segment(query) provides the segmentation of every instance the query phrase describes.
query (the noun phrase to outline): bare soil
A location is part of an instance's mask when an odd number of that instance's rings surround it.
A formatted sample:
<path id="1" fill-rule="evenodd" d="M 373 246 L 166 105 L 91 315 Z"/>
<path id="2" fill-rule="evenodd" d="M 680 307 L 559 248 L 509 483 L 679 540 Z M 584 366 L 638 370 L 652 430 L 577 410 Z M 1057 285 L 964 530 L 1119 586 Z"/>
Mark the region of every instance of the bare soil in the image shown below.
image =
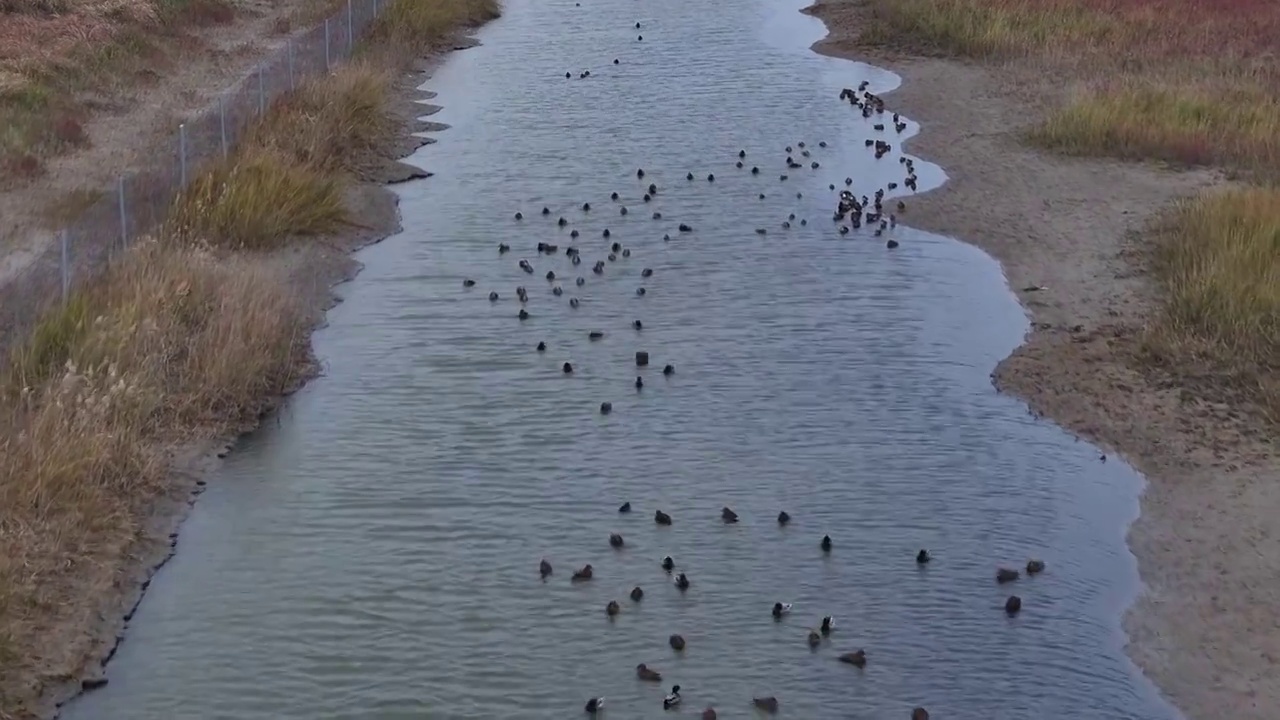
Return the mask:
<path id="1" fill-rule="evenodd" d="M 1154 166 L 1052 156 L 1026 146 L 1019 137 L 1057 96 L 1063 84 L 1025 69 L 874 52 L 858 44 L 859 0 L 821 0 L 808 11 L 826 22 L 831 34 L 814 48 L 825 54 L 872 62 L 900 74 L 903 86 L 887 96 L 888 105 L 921 123 L 921 133 L 909 141 L 910 152 L 943 166 L 951 179 L 944 187 L 910 202 L 905 223 L 972 243 L 997 258 L 1033 323 L 1025 342 L 992 373 L 996 387 L 1024 399 L 1035 412 L 1123 457 L 1147 477 L 1139 518 L 1129 529 L 1128 542 L 1138 561 L 1144 592 L 1124 618 L 1129 654 L 1179 709 L 1192 719 L 1272 720 L 1280 709 L 1280 533 L 1280 463 L 1261 429 L 1227 405 L 1204 403 L 1138 362 L 1139 334 L 1157 306 L 1157 289 L 1144 267 L 1143 234 L 1154 217 L 1176 199 L 1225 181 L 1208 171 L 1180 172 Z"/>

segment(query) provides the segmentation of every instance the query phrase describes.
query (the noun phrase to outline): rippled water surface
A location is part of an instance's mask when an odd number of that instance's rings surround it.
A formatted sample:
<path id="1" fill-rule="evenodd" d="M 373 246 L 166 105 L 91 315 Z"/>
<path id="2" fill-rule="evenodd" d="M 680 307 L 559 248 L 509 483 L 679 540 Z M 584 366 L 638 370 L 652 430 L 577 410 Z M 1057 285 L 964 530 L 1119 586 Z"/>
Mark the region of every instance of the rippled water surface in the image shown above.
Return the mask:
<path id="1" fill-rule="evenodd" d="M 837 186 L 849 175 L 859 195 L 903 177 L 897 150 L 877 163 L 863 139 L 881 135 L 836 95 L 865 79 L 882 92 L 898 79 L 871 67 L 820 57 L 806 49 L 824 30 L 792 2 L 507 0 L 506 16 L 481 31 L 483 46 L 454 55 L 428 84 L 452 127 L 415 158 L 437 177 L 401 188 L 406 232 L 362 253 L 366 267 L 316 340 L 328 372 L 230 457 L 185 525 L 179 555 L 158 575 L 109 673 L 110 685 L 68 707 L 67 718 L 576 718 L 589 695 L 607 696 L 607 718 L 659 718 L 666 684 L 682 685 L 686 717 L 714 704 L 723 718 L 752 717 L 752 695 L 777 695 L 785 718 L 906 718 L 920 704 L 939 718 L 1173 718 L 1125 657 L 1117 618 L 1135 589 L 1134 564 L 1122 541 L 1139 480 L 992 391 L 988 371 L 1019 342 L 1025 322 L 995 263 L 967 245 L 898 227 L 896 251 L 862 230 L 841 238 L 830 218 Z M 1047 560 L 1048 573 L 1003 587 L 992 580 L 996 564 L 1022 565 L 1031 556 Z M 814 652 L 805 645 L 806 629 L 832 613 L 839 629 Z M 535 253 L 538 241 L 581 247 L 583 265 Z M 669 553 L 693 583 L 682 595 L 658 564 Z M 870 658 L 864 671 L 835 662 L 837 654 L 863 647 Z M 661 688 L 634 679 L 640 661 L 667 675 Z M 941 170 L 917 160 L 923 190 L 943 181 Z M 633 252 L 592 273 L 614 240 Z M 1024 598 L 1022 615 L 1010 620 L 1001 606 L 1011 591 Z M 530 319 L 518 321 L 515 286 L 528 287 Z M 570 584 L 571 570 L 588 562 L 596 569 L 591 583 Z M 775 600 L 795 603 L 785 622 L 769 618 Z M 925 546 L 937 559 L 921 570 L 912 557 Z M 672 632 L 689 641 L 679 657 L 666 644 Z M 556 566 L 548 583 L 537 578 L 540 557 Z M 736 526 L 719 522 L 724 504 L 741 514 Z M 675 517 L 671 528 L 653 524 L 658 507 Z M 806 167 L 786 170 L 786 145 Z M 636 350 L 652 354 L 649 368 L 635 368 Z M 773 520 L 783 508 L 795 519 L 783 530 Z M 625 549 L 609 548 L 609 532 L 624 534 Z M 639 605 L 626 598 L 635 584 L 647 591 Z M 650 204 L 640 198 L 650 181 L 660 188 Z M 621 601 L 621 615 L 606 619 L 608 600 Z M 835 549 L 824 556 L 818 540 L 829 532 Z"/>

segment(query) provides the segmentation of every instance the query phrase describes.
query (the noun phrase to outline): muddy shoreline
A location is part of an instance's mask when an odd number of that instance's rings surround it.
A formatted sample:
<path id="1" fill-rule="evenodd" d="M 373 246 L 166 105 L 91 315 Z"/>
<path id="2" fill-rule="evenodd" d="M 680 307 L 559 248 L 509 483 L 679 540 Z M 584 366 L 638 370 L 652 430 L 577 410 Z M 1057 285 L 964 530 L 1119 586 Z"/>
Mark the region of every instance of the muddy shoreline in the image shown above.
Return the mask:
<path id="1" fill-rule="evenodd" d="M 416 179 L 429 178 L 433 173 L 400 161 L 434 140 L 421 134 L 445 130 L 450 126 L 425 120 L 443 107 L 426 103 L 435 94 L 419 89 L 449 53 L 478 46 L 474 27 L 462 30 L 439 44 L 441 49 L 415 61 L 391 83 L 389 110 L 402 128 L 390 146 L 379 149 L 375 169 L 346 192 L 351 221 L 347 232 L 324 238 L 310 239 L 264 257 L 264 262 L 279 265 L 309 312 L 311 333 L 325 326 L 327 311 L 340 302 L 334 288 L 354 278 L 363 267 L 352 255 L 401 231 L 398 197 L 389 187 Z M 255 423 L 241 427 L 236 436 L 194 446 L 171 448 L 173 481 L 170 492 L 154 506 L 145 529 L 130 552 L 131 561 L 114 580 L 111 593 L 99 602 L 89 632 L 93 645 L 80 674 L 58 683 L 46 682 L 37 708 L 28 708 L 26 717 L 44 719 L 57 717 L 61 705 L 106 683 L 105 669 L 126 637 L 127 628 L 154 576 L 176 553 L 182 523 L 207 485 L 207 480 L 240 439 L 252 432 L 300 388 L 323 373 L 317 358 L 311 357 L 307 373 L 298 377 L 281 395 L 273 399 Z"/>
<path id="2" fill-rule="evenodd" d="M 951 178 L 944 186 L 910 202 L 904 223 L 975 244 L 998 260 L 1032 323 L 1025 341 L 991 373 L 996 388 L 1025 400 L 1034 412 L 1124 458 L 1147 478 L 1139 517 L 1128 530 L 1128 544 L 1138 560 L 1143 590 L 1123 619 L 1128 654 L 1188 718 L 1271 718 L 1280 704 L 1280 630 L 1261 608 L 1276 607 L 1280 594 L 1280 540 L 1268 528 L 1280 503 L 1280 464 L 1259 429 L 1227 405 L 1202 402 L 1137 363 L 1141 330 L 1158 305 L 1141 244 L 1152 220 L 1177 199 L 1225 182 L 1210 171 L 1179 172 L 1150 165 L 1051 156 L 1024 145 L 1020 133 L 1067 89 L 1061 78 L 1047 78 L 1027 68 L 984 65 L 871 50 L 859 44 L 860 8 L 858 0 L 821 0 L 804 11 L 824 21 L 830 34 L 812 48 L 822 54 L 874 63 L 902 76 L 902 86 L 886 96 L 889 105 L 921 124 L 921 132 L 909 141 L 910 151 L 942 166 Z"/>

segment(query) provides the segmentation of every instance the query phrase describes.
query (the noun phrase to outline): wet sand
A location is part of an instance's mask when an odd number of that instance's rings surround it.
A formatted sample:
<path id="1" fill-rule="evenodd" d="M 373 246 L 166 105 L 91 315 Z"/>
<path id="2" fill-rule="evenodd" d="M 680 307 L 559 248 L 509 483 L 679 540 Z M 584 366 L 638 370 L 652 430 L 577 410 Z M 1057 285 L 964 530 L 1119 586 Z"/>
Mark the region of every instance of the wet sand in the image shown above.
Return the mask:
<path id="1" fill-rule="evenodd" d="M 1140 331 L 1155 307 L 1155 294 L 1141 248 L 1143 228 L 1175 199 L 1223 181 L 1210 171 L 1176 172 L 1152 166 L 1050 156 L 1020 143 L 1019 131 L 1031 124 L 1064 87 L 1060 79 L 1041 77 L 1026 69 L 884 53 L 858 46 L 858 0 L 822 0 L 808 11 L 826 22 L 831 34 L 813 48 L 820 53 L 879 64 L 903 76 L 902 88 L 886 96 L 887 105 L 922 124 L 921 133 L 907 144 L 909 152 L 941 165 L 951 178 L 943 188 L 909 203 L 905 223 L 975 244 L 998 259 L 1033 323 L 1027 341 L 993 371 L 996 387 L 1024 399 L 1036 413 L 1126 459 L 1147 477 L 1140 518 L 1129 528 L 1128 542 L 1138 560 L 1144 592 L 1124 618 L 1130 656 L 1188 718 L 1274 718 L 1280 705 L 1280 627 L 1272 611 L 1280 602 L 1280 536 L 1272 529 L 1280 506 L 1279 463 L 1258 428 L 1227 406 L 1200 402 L 1135 363 Z"/>

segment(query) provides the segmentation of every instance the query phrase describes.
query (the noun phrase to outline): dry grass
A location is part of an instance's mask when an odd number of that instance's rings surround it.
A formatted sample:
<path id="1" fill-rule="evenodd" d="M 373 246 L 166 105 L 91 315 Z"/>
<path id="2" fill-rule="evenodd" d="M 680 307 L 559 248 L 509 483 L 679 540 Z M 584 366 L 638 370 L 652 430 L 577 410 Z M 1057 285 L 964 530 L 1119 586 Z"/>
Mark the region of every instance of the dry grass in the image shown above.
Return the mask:
<path id="1" fill-rule="evenodd" d="M 869 14 L 863 41 L 905 49 L 987 60 L 1038 63 L 1043 75 L 1075 86 L 1026 137 L 1035 144 L 1061 153 L 1217 167 L 1260 185 L 1257 189 L 1214 193 L 1190 200 L 1171 211 L 1152 238 L 1153 266 L 1164 290 L 1164 307 L 1147 332 L 1148 357 L 1211 399 L 1229 398 L 1261 409 L 1267 420 L 1280 423 L 1280 379 L 1276 374 L 1280 348 L 1280 173 L 1280 3 L 1261 0 L 863 0 Z"/>
<path id="2" fill-rule="evenodd" d="M 379 28 L 381 52 L 370 56 L 389 65 L 366 62 L 345 67 L 277 102 L 227 162 L 205 172 L 178 202 L 160 240 L 141 243 L 99 278 L 74 292 L 69 302 L 50 311 L 0 374 L 0 595 L 0 719 L 30 716 L 47 683 L 77 676 L 91 659 L 91 630 L 119 591 L 115 584 L 136 559 L 129 557 L 157 500 L 171 491 L 170 460 L 174 448 L 253 425 L 263 408 L 310 369 L 308 327 L 310 313 L 281 264 L 261 252 L 281 247 L 297 236 L 333 231 L 347 219 L 341 203 L 343 185 L 361 174 L 400 128 L 388 114 L 389 72 L 459 27 L 494 15 L 495 6 L 487 0 L 427 0 L 398 0 L 387 13 L 411 25 Z"/>
<path id="3" fill-rule="evenodd" d="M 0 380 L 0 540 L 5 548 L 0 564 L 0 712 L 15 712 L 41 690 L 26 672 L 77 672 L 58 663 L 87 654 L 93 608 L 109 600 L 111 587 L 141 529 L 152 503 L 168 489 L 166 448 L 173 443 L 222 434 L 255 420 L 261 409 L 303 371 L 307 355 L 305 314 L 285 280 L 249 258 L 220 258 L 169 242 L 145 244 L 45 319 Z"/>
<path id="4" fill-rule="evenodd" d="M 190 39 L 192 30 L 233 21 L 236 6 L 229 0 L 0 0 L 0 129 L 0 167 L 37 163 L 86 143 L 81 121 L 88 111 L 81 98 L 88 90 L 101 94 L 104 89 L 130 85 L 150 75 L 170 61 Z"/>
<path id="5" fill-rule="evenodd" d="M 458 28 L 475 25 L 499 17 L 499 4 L 497 0 L 418 0 L 414 2 L 396 2 L 380 15 L 370 34 L 372 47 L 385 47 L 389 45 L 397 47 L 419 48 L 432 45 L 447 37 Z"/>

